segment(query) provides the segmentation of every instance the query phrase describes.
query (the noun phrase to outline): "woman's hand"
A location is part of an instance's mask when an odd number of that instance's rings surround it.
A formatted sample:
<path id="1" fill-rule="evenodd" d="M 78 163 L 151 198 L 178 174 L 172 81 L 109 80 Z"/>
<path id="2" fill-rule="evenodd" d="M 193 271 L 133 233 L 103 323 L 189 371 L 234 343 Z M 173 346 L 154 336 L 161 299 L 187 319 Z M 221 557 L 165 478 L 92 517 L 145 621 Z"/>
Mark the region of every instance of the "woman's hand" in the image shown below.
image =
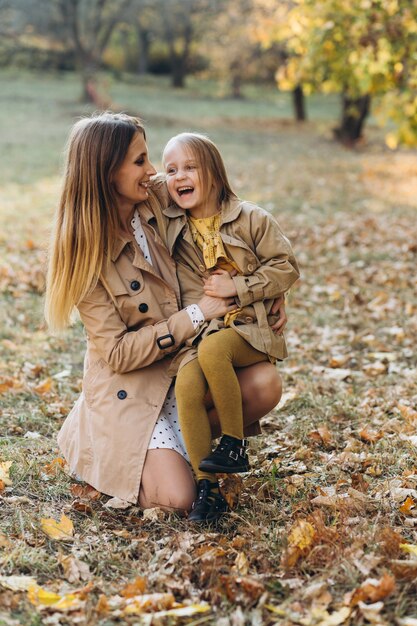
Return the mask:
<path id="1" fill-rule="evenodd" d="M 281 335 L 283 332 L 284 328 L 287 323 L 287 317 L 285 307 L 285 295 L 275 299 L 271 309 L 271 314 L 277 314 L 278 312 L 279 317 L 278 321 L 273 325 L 271 326 L 271 330 L 275 333 Z"/>
<path id="2" fill-rule="evenodd" d="M 227 313 L 236 310 L 236 304 L 233 298 L 226 298 L 212 297 L 205 294 L 198 303 L 197 303 L 201 310 L 207 322 L 218 317 L 223 317 Z"/>
<path id="3" fill-rule="evenodd" d="M 216 269 L 210 276 L 209 278 L 204 280 L 204 293 L 209 296 L 220 298 L 229 298 L 237 295 L 237 291 L 233 281 L 232 276 L 236 274 L 236 271 L 229 272 L 221 269 Z"/>

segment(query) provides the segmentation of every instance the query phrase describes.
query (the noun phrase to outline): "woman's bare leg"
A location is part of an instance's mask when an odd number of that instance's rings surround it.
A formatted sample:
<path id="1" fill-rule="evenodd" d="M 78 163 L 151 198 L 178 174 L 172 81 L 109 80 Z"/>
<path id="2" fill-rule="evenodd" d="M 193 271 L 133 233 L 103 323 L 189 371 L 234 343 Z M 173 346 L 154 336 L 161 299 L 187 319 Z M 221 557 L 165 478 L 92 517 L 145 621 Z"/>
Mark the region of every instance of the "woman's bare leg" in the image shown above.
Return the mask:
<path id="1" fill-rule="evenodd" d="M 282 380 L 275 366 L 269 362 L 261 362 L 251 366 L 240 368 L 236 370 L 241 388 L 242 396 L 244 425 L 249 426 L 273 410 L 280 400 L 282 393 Z M 206 401 L 209 408 L 209 415 L 213 437 L 218 437 L 221 433 L 218 418 L 209 394 Z"/>
<path id="2" fill-rule="evenodd" d="M 196 486 L 192 472 L 188 464 L 182 456 L 174 450 L 166 449 L 151 449 L 147 453 L 143 470 L 139 495 L 139 505 L 143 508 L 159 507 L 171 511 L 189 511 L 196 495 Z"/>

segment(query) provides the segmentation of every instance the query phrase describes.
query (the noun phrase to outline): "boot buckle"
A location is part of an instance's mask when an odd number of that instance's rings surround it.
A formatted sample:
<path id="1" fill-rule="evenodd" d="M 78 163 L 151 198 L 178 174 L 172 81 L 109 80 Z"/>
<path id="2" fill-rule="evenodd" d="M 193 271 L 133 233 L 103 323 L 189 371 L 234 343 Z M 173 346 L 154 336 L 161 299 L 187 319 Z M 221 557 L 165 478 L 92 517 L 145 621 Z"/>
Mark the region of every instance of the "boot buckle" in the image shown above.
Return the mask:
<path id="1" fill-rule="evenodd" d="M 238 459 L 238 454 L 232 450 L 229 453 L 229 457 L 233 459 L 235 461 L 239 460 Z"/>

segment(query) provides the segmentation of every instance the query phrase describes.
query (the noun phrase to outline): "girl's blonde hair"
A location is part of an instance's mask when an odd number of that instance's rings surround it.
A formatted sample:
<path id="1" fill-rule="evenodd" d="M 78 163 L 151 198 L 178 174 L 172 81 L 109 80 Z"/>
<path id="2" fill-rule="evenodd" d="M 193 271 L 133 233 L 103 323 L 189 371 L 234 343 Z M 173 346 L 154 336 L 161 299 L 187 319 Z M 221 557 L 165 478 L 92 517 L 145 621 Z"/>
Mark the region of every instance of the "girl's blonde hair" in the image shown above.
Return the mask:
<path id="1" fill-rule="evenodd" d="M 56 214 L 50 249 L 46 293 L 45 316 L 51 330 L 60 330 L 69 325 L 73 309 L 96 285 L 105 264 L 109 262 L 113 243 L 121 225 L 117 207 L 116 193 L 112 184 L 113 175 L 122 164 L 134 135 L 139 131 L 146 138 L 142 123 L 139 119 L 126 115 L 107 112 L 82 119 L 75 124 L 69 136 L 63 186 L 60 202 Z"/>
<path id="2" fill-rule="evenodd" d="M 165 153 L 173 144 L 177 142 L 186 147 L 197 161 L 201 169 L 201 180 L 204 192 L 208 194 L 209 190 L 210 184 L 214 184 L 217 194 L 217 199 L 219 205 L 230 200 L 236 196 L 229 182 L 225 166 L 221 155 L 217 147 L 212 140 L 205 135 L 197 133 L 185 132 L 177 135 L 171 138 L 166 145 L 163 152 L 163 162 L 165 162 Z"/>

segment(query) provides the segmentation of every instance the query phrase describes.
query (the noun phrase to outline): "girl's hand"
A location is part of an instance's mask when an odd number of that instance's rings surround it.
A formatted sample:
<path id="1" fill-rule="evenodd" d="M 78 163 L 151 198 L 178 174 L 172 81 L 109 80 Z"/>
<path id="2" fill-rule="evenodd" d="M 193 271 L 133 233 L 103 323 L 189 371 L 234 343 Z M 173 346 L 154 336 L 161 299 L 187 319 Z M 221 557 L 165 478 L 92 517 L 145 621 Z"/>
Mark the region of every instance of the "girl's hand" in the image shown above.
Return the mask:
<path id="1" fill-rule="evenodd" d="M 237 274 L 234 270 L 231 275 L 228 271 L 220 269 L 216 269 L 210 276 L 209 278 L 204 280 L 204 293 L 209 296 L 220 298 L 229 298 L 237 295 L 237 290 L 231 276 Z"/>
<path id="2" fill-rule="evenodd" d="M 285 296 L 281 296 L 275 299 L 271 309 L 271 313 L 274 314 L 278 313 L 279 317 L 278 321 L 273 325 L 271 326 L 271 330 L 275 333 L 281 335 L 283 332 L 284 328 L 287 323 L 287 317 L 285 307 Z"/>
<path id="3" fill-rule="evenodd" d="M 197 303 L 201 310 L 207 322 L 218 317 L 223 317 L 227 313 L 236 310 L 236 305 L 233 298 L 226 298 L 212 297 L 205 294 L 198 303 Z"/>

